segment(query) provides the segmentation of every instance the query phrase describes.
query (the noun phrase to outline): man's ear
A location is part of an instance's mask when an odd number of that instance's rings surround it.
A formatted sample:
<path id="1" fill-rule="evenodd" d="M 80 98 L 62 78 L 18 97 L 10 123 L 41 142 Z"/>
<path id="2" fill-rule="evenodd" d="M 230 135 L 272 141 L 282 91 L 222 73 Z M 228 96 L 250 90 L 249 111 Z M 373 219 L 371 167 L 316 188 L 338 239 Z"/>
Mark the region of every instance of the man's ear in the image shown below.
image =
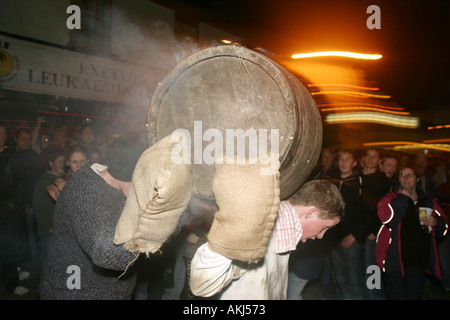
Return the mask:
<path id="1" fill-rule="evenodd" d="M 319 214 L 319 209 L 315 208 L 317 207 L 312 206 L 310 207 L 309 207 L 307 212 L 305 216 L 305 218 L 310 218 L 314 217 Z"/>

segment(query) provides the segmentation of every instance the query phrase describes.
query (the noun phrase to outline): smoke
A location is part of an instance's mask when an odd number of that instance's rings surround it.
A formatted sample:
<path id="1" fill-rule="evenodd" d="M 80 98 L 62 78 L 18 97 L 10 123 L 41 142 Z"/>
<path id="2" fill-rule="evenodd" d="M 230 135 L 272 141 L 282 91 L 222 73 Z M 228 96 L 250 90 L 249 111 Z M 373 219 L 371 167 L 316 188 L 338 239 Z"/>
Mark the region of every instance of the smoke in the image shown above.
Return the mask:
<path id="1" fill-rule="evenodd" d="M 166 21 L 159 19 L 150 19 L 143 13 L 136 12 L 132 9 L 113 7 L 112 12 L 113 22 L 112 35 L 113 39 L 111 51 L 118 54 L 122 58 L 132 63 L 142 67 L 136 76 L 134 85 L 139 86 L 143 85 L 148 89 L 145 113 L 138 118 L 147 118 L 148 109 L 155 89 L 174 68 L 185 58 L 194 53 L 207 47 L 217 45 L 217 43 L 200 43 L 195 39 L 175 33 L 173 27 Z M 176 233 L 186 230 L 208 230 L 218 209 L 214 201 L 201 199 L 193 195 L 190 202 L 179 222 Z"/>
<path id="2" fill-rule="evenodd" d="M 129 126 L 145 135 L 148 110 L 151 100 L 156 89 L 164 79 L 177 65 L 182 60 L 197 51 L 217 43 L 200 43 L 195 39 L 175 33 L 174 28 L 169 22 L 156 18 L 150 19 L 148 12 L 142 12 L 128 4 L 121 3 L 119 7 L 114 5 L 111 10 L 111 52 L 121 60 L 127 62 L 133 75 L 129 77 L 125 85 L 134 93 L 129 98 L 125 97 L 121 103 L 128 106 L 127 109 L 120 110 L 119 114 L 114 114 L 118 118 L 129 120 Z M 139 107 L 136 109 L 136 100 L 139 100 Z M 149 10 L 154 8 L 149 6 Z"/>
<path id="3" fill-rule="evenodd" d="M 151 76 L 156 77 L 158 81 L 162 81 L 165 75 L 171 70 L 183 59 L 193 53 L 213 44 L 200 44 L 194 39 L 190 37 L 181 35 L 175 35 L 174 29 L 167 21 L 155 19 L 150 19 L 137 14 L 130 10 L 125 10 L 114 7 L 112 9 L 112 51 L 119 54 L 120 57 L 153 70 Z"/>

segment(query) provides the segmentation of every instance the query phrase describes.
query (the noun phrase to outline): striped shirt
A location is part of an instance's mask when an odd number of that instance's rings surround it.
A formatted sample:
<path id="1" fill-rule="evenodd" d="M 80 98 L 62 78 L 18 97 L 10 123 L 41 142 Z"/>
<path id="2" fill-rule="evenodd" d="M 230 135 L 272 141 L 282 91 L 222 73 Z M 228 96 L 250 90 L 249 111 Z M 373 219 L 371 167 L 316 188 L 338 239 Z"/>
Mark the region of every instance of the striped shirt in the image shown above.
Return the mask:
<path id="1" fill-rule="evenodd" d="M 295 250 L 303 234 L 303 229 L 301 224 L 300 219 L 296 211 L 288 201 L 281 201 L 279 207 L 277 217 L 275 224 L 275 228 L 277 244 L 275 252 L 279 254 Z"/>

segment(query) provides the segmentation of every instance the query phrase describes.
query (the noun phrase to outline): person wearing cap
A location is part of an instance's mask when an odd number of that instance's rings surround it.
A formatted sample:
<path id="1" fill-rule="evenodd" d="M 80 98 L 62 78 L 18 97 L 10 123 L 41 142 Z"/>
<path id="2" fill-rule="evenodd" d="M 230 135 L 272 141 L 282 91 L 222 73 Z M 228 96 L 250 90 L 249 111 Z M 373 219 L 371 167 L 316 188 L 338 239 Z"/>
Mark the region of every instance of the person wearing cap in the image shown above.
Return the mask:
<path id="1" fill-rule="evenodd" d="M 50 239 L 48 257 L 41 278 L 40 294 L 42 299 L 82 300 L 93 299 L 111 300 L 116 299 L 130 299 L 135 288 L 136 274 L 130 261 L 136 261 L 136 254 L 124 249 L 123 245 L 114 244 L 113 240 L 116 226 L 125 204 L 134 168 L 144 148 L 133 143 L 132 139 L 118 138 L 110 144 L 110 155 L 106 166 L 96 163 L 84 166 L 69 180 L 59 196 L 55 209 L 53 233 Z"/>

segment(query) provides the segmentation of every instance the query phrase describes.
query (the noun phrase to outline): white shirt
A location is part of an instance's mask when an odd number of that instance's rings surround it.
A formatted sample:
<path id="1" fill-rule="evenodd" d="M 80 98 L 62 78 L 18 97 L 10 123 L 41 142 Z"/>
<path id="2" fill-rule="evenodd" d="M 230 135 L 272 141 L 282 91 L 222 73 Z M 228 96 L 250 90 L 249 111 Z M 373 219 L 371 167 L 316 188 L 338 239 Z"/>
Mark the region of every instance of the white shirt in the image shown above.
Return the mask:
<path id="1" fill-rule="evenodd" d="M 190 286 L 194 296 L 210 297 L 219 293 L 219 298 L 223 300 L 282 300 L 286 299 L 288 280 L 288 264 L 290 251 L 282 253 L 275 253 L 280 247 L 277 238 L 277 224 L 280 223 L 280 205 L 279 216 L 275 223 L 275 230 L 272 234 L 269 241 L 265 257 L 261 261 L 256 264 L 250 264 L 231 260 L 209 249 L 207 242 L 199 247 L 191 263 Z M 294 239 L 294 249 L 302 235 L 291 233 Z M 292 207 L 289 204 L 286 208 L 288 214 L 295 214 Z M 298 230 L 302 230 L 301 225 Z"/>

